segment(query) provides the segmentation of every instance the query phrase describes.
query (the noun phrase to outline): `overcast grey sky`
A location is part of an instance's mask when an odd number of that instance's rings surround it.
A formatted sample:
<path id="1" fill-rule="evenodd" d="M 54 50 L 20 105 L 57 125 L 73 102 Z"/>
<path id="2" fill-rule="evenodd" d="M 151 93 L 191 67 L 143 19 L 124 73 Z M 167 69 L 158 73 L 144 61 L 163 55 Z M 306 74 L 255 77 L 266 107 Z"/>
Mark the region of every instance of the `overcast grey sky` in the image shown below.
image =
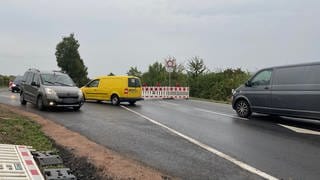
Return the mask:
<path id="1" fill-rule="evenodd" d="M 269 66 L 297 63 L 320 61 L 320 0 L 314 0 L 86 0 L 37 0 L 20 1 L 12 0 L 0 0 L 0 74 L 23 74 L 27 68 L 32 67 L 46 70 L 57 69 L 55 54 L 55 46 L 62 38 L 73 32 L 80 43 L 80 54 L 88 68 L 89 77 L 111 73 L 125 74 L 131 66 L 137 66 L 139 70 L 146 71 L 148 66 L 169 56 L 175 56 L 178 63 L 186 63 L 191 56 L 200 56 L 211 70 L 238 67 L 252 71 Z"/>

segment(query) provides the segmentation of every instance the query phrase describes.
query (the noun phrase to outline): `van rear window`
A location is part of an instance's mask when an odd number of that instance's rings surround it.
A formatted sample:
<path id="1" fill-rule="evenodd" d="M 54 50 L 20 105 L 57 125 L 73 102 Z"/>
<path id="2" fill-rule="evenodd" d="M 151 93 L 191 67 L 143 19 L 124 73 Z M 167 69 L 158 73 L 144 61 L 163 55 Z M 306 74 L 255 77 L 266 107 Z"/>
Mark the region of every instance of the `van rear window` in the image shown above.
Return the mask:
<path id="1" fill-rule="evenodd" d="M 141 84 L 139 79 L 137 78 L 128 78 L 128 87 L 141 87 Z"/>

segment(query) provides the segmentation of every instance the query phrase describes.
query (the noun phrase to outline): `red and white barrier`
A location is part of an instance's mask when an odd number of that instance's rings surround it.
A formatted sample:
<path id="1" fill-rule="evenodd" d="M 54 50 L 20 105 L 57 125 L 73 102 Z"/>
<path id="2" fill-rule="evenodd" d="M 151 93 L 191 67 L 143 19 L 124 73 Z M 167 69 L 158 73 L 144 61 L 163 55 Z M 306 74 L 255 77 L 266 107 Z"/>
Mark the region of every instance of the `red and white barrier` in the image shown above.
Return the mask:
<path id="1" fill-rule="evenodd" d="M 11 180 L 44 180 L 44 179 L 36 163 L 33 158 L 32 154 L 27 146 L 17 145 L 0 144 L 0 179 Z"/>
<path id="2" fill-rule="evenodd" d="M 177 87 L 159 86 L 145 86 L 143 87 L 142 88 L 142 95 L 144 99 L 188 99 L 189 97 L 189 87 Z"/>
<path id="3" fill-rule="evenodd" d="M 27 147 L 28 146 L 20 146 L 22 145 L 18 146 L 17 151 L 19 152 L 20 156 L 23 161 L 24 166 L 25 166 L 28 173 L 32 180 L 42 180 L 44 179 L 36 163 L 33 158 L 32 154 L 31 153 Z"/>

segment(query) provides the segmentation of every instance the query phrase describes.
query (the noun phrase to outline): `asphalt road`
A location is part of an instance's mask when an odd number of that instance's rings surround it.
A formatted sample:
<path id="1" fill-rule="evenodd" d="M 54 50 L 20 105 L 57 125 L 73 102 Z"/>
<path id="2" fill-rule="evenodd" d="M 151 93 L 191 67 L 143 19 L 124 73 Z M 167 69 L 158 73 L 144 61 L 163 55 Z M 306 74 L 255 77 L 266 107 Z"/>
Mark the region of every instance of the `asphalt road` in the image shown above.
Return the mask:
<path id="1" fill-rule="evenodd" d="M 124 104 L 118 108 L 107 103 L 99 103 L 89 102 L 84 105 L 78 113 L 71 110 L 60 110 L 40 112 L 32 105 L 20 106 L 18 94 L 14 94 L 3 89 L 0 93 L 0 103 L 14 105 L 31 112 L 37 113 L 87 137 L 92 140 L 126 156 L 134 159 L 170 175 L 184 179 L 262 179 L 259 173 L 254 174 L 239 166 L 234 161 L 248 165 L 276 178 L 283 179 L 320 179 L 320 121 L 280 117 L 274 117 L 259 115 L 255 115 L 249 120 L 238 118 L 229 105 L 189 100 L 159 100 L 138 102 L 136 106 L 129 106 Z M 299 133 L 286 127 L 295 127 L 302 132 Z M 227 160 L 224 155 L 232 158 Z M 218 152 L 207 151 L 213 149 Z"/>

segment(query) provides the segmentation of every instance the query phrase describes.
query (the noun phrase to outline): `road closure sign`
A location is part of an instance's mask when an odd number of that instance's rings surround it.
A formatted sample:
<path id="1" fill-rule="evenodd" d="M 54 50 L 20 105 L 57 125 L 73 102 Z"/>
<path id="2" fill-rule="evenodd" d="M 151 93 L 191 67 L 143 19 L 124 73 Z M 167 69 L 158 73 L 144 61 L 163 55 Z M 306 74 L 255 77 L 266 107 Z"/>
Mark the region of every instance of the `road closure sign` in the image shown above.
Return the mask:
<path id="1" fill-rule="evenodd" d="M 173 71 L 176 66 L 176 59 L 174 58 L 169 58 L 165 60 L 165 66 L 167 71 L 169 72 L 173 72 Z"/>

